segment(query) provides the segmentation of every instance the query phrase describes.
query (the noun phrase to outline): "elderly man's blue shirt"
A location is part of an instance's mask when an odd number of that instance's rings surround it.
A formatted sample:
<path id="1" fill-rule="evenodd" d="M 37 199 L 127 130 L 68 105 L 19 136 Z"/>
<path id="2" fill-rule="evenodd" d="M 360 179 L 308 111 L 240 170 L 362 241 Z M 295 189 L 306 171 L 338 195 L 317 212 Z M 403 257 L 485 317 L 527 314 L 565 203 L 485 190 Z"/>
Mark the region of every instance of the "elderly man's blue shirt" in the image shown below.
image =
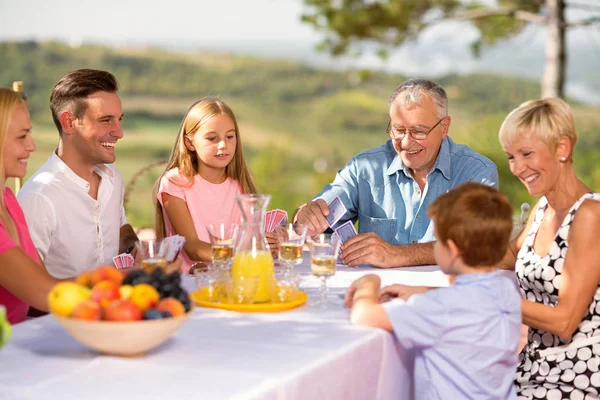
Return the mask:
<path id="1" fill-rule="evenodd" d="M 433 241 L 433 225 L 427 215 L 427 207 L 440 195 L 464 182 L 471 181 L 498 187 L 498 173 L 495 164 L 489 159 L 475 152 L 467 146 L 454 143 L 448 136 L 442 142 L 439 153 L 434 166 L 427 176 L 427 182 L 422 194 L 417 183 L 394 149 L 390 139 L 382 146 L 358 154 L 342 169 L 338 172 L 334 181 L 326 186 L 315 198 L 323 198 L 328 204 L 338 195 L 348 211 L 334 228 L 349 220 L 358 221 L 359 233 L 374 232 L 387 242 L 394 244 L 420 243 Z"/>

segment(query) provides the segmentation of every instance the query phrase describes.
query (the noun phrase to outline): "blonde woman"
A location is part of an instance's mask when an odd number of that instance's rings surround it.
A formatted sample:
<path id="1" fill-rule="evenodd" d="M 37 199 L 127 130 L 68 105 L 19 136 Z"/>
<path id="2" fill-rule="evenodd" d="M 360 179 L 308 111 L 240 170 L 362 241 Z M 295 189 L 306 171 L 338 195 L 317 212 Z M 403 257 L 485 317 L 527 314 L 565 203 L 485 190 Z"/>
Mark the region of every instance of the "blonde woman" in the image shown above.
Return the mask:
<path id="1" fill-rule="evenodd" d="M 5 185 L 7 178 L 21 178 L 25 176 L 28 157 L 36 148 L 32 135 L 30 116 L 26 105 L 19 94 L 9 89 L 0 88 L 0 251 L 0 303 L 6 307 L 9 322 L 14 324 L 25 320 L 30 305 L 40 310 L 48 311 L 47 297 L 51 288 L 57 281 L 48 274 L 44 265 L 40 260 L 30 236 L 23 212 L 10 188 Z"/>
<path id="2" fill-rule="evenodd" d="M 529 326 L 527 343 L 520 355 L 515 381 L 518 397 L 524 399 L 538 398 L 553 399 L 598 399 L 600 383 L 600 248 L 597 243 L 600 236 L 600 194 L 596 193 L 577 177 L 573 165 L 573 152 L 577 139 L 572 113 L 568 105 L 562 100 L 555 98 L 524 102 L 507 116 L 499 131 L 500 142 L 508 158 L 511 172 L 520 179 L 532 196 L 542 196 L 530 216 L 525 230 L 510 244 L 505 263 L 509 266 L 515 266 L 522 296 L 522 322 Z"/>

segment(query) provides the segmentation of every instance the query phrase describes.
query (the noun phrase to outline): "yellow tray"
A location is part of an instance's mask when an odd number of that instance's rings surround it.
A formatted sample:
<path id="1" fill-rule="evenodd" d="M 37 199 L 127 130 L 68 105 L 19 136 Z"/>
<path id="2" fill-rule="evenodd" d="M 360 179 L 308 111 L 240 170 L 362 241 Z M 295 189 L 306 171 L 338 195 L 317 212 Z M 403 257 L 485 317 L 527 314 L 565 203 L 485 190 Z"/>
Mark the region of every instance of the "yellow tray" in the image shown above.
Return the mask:
<path id="1" fill-rule="evenodd" d="M 288 310 L 299 307 L 307 301 L 308 297 L 306 293 L 300 290 L 298 292 L 295 299 L 292 301 L 281 303 L 242 304 L 219 303 L 207 300 L 207 289 L 203 288 L 190 294 L 191 299 L 199 306 L 203 307 L 224 309 L 227 310 L 243 312 L 278 312 Z"/>

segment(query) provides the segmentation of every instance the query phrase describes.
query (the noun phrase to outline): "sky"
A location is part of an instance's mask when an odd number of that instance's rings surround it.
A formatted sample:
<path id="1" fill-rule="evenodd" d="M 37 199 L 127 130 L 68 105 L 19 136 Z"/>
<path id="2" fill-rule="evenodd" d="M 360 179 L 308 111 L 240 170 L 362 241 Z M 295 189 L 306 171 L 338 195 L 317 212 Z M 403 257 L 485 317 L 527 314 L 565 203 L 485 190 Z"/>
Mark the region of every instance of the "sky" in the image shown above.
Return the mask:
<path id="1" fill-rule="evenodd" d="M 105 0 L 101 2 L 86 0 L 0 0 L 0 40 L 44 39 L 57 39 L 74 44 L 86 42 L 114 45 L 160 46 L 168 49 L 188 51 L 209 50 L 295 60 L 333 68 L 369 68 L 403 73 L 409 75 L 437 76 L 451 72 L 464 73 L 483 70 L 522 76 L 538 80 L 542 72 L 544 28 L 531 26 L 519 36 L 484 52 L 483 57 L 475 58 L 470 52 L 468 45 L 478 34 L 468 23 L 450 22 L 441 24 L 424 32 L 417 42 L 401 46 L 386 63 L 369 52 L 358 58 L 334 58 L 314 50 L 323 35 L 299 20 L 305 6 L 301 0 L 172 0 L 160 3 L 149 0 Z M 568 32 L 570 59 L 567 93 L 579 99 L 600 105 L 600 90 L 591 89 L 583 77 L 587 69 L 600 65 L 600 29 L 578 29 Z"/>

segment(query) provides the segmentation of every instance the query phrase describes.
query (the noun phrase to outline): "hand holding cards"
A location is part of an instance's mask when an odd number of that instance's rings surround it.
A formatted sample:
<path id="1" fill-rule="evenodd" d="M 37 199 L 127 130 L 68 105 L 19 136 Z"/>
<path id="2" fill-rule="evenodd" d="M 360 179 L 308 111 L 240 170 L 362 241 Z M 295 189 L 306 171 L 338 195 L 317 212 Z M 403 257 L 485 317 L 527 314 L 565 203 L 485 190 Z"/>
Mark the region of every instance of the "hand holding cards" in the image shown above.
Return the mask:
<path id="1" fill-rule="evenodd" d="M 272 232 L 279 226 L 286 226 L 288 223 L 288 217 L 287 212 L 279 209 L 275 209 L 277 210 L 272 210 L 267 212 L 265 216 L 265 232 Z"/>
<path id="2" fill-rule="evenodd" d="M 352 237 L 358 235 L 351 220 L 349 220 L 343 224 L 335 230 L 333 235 L 337 235 L 339 238 L 342 244 Z M 337 257 L 337 263 L 343 263 L 339 256 L 339 251 Z"/>
<path id="3" fill-rule="evenodd" d="M 338 196 L 328 204 L 329 210 L 329 214 L 325 217 L 328 223 L 331 228 L 338 222 L 347 211 L 346 208 Z"/>

